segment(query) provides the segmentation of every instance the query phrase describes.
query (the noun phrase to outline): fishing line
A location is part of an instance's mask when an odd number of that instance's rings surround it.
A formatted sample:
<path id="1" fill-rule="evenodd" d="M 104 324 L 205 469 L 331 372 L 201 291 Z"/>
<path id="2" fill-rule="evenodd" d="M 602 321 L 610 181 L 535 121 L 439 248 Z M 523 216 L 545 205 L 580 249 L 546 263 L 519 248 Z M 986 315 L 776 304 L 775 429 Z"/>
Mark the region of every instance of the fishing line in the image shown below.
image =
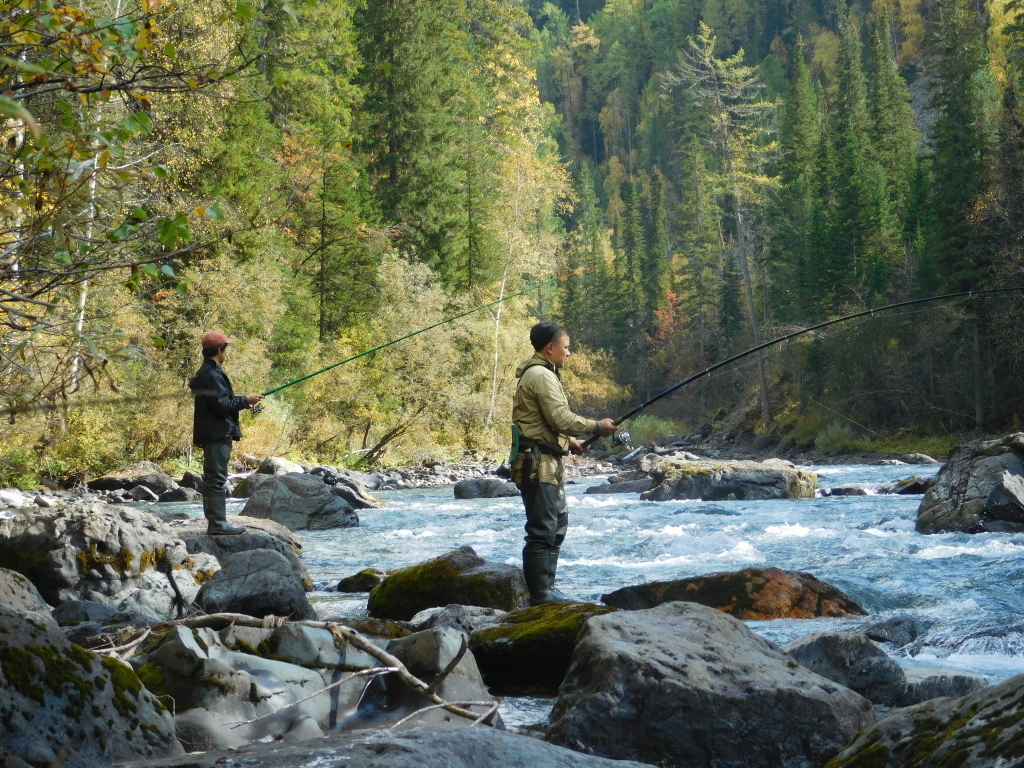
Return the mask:
<path id="1" fill-rule="evenodd" d="M 753 347 L 694 374 L 642 403 L 612 422 L 617 426 L 641 413 L 644 409 L 688 385 L 705 377 L 710 377 L 712 373 L 748 356 L 782 343 L 836 324 L 862 318 L 867 319 L 872 318 L 877 314 L 893 310 L 949 299 L 968 299 L 992 297 L 1024 291 L 1024 287 L 1009 287 L 957 292 L 901 302 L 861 311 L 810 326 L 781 336 Z M 581 444 L 584 449 L 593 444 L 600 436 L 590 437 Z M 915 314 L 909 311 L 902 314 Z"/>

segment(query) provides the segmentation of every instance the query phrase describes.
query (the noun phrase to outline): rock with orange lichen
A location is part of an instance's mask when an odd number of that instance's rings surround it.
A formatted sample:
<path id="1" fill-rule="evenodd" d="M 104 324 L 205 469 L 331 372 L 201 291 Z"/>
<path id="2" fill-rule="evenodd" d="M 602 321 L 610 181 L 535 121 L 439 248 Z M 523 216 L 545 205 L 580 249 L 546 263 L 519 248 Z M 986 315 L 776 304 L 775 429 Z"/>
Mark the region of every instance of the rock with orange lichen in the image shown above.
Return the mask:
<path id="1" fill-rule="evenodd" d="M 782 618 L 811 618 L 865 615 L 866 611 L 848 595 L 808 573 L 787 571 L 775 567 L 763 569 L 749 568 L 741 571 L 717 573 L 680 580 L 654 582 L 623 588 L 602 596 L 604 604 L 626 610 L 638 610 L 651 608 L 666 602 L 679 601 L 699 603 L 744 620 L 766 620 Z"/>

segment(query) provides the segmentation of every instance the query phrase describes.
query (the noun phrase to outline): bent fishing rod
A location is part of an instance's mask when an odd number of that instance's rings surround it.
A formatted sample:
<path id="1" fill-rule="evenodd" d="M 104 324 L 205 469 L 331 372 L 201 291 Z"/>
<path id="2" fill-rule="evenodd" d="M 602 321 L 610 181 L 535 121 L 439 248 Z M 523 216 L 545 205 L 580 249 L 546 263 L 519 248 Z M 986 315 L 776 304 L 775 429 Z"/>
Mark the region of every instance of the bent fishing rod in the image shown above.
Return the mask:
<path id="1" fill-rule="evenodd" d="M 654 396 L 613 421 L 613 425 L 617 426 L 634 417 L 653 404 L 696 381 L 711 376 L 714 372 L 750 355 L 806 334 L 843 322 L 905 307 L 948 299 L 985 297 L 1016 292 L 1024 292 L 1024 287 L 1009 287 L 967 291 L 934 296 L 906 301 L 862 311 L 813 325 L 776 338 L 756 346 L 711 366 L 695 374 Z M 589 448 L 600 436 L 590 437 L 581 444 L 583 449 Z"/>

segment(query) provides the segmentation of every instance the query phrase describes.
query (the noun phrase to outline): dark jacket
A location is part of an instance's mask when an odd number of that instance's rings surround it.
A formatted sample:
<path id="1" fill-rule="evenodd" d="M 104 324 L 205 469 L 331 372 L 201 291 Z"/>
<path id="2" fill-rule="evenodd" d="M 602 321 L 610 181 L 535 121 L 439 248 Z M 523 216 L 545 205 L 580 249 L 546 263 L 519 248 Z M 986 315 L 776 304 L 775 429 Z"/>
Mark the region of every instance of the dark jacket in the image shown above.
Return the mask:
<path id="1" fill-rule="evenodd" d="M 193 378 L 188 382 L 195 398 L 193 442 L 196 446 L 227 440 L 240 440 L 242 436 L 237 413 L 249 406 L 246 396 L 234 396 L 231 382 L 221 366 L 211 360 L 206 360 Z"/>

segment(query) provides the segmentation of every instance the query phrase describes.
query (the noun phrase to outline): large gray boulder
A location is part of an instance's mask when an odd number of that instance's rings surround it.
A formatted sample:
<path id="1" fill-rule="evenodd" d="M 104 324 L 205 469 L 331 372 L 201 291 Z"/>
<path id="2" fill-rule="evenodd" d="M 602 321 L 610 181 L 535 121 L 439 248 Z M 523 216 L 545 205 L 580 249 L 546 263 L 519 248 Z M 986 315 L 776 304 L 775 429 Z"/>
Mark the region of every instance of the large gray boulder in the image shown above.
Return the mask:
<path id="1" fill-rule="evenodd" d="M 22 573 L 32 581 L 50 604 L 57 605 L 66 600 L 91 600 L 158 621 L 176 616 L 176 597 L 171 577 L 187 603 L 191 602 L 199 590 L 200 583 L 219 568 L 214 558 L 203 554 L 189 555 L 183 541 L 157 517 L 137 509 L 94 502 L 23 515 L 0 522 L 0 565 Z"/>
<path id="2" fill-rule="evenodd" d="M 250 748 L 243 754 L 224 750 L 164 761 L 127 763 L 120 768 L 241 768 L 244 762 L 245 768 L 405 768 L 515 768 L 523 766 L 534 768 L 644 768 L 642 763 L 613 761 L 581 754 L 545 743 L 534 738 L 485 727 L 448 730 L 422 728 L 400 731 L 375 731 L 333 732 L 321 740 L 291 744 L 268 744 Z"/>
<path id="3" fill-rule="evenodd" d="M 327 466 L 319 466 L 311 469 L 310 474 L 321 477 L 334 493 L 347 501 L 353 508 L 358 509 L 376 508 L 381 506 L 381 502 L 370 494 L 366 483 L 372 481 L 372 476 L 363 473 Z"/>
<path id="4" fill-rule="evenodd" d="M 920 533 L 936 533 L 954 531 L 973 533 L 988 531 L 999 532 L 1024 532 L 1024 433 L 1016 433 L 1001 438 L 973 441 L 958 447 L 938 473 L 935 484 L 927 491 L 919 507 L 916 528 Z"/>
<path id="5" fill-rule="evenodd" d="M 278 476 L 293 473 L 304 473 L 302 465 L 280 457 L 267 457 L 255 471 L 256 474 Z"/>
<path id="6" fill-rule="evenodd" d="M 587 753 L 622 759 L 635 759 L 666 766 L 730 768 L 800 768 L 823 765 L 858 733 L 875 722 L 871 703 L 864 698 L 805 669 L 775 645 L 751 632 L 742 622 L 708 607 L 676 601 L 648 610 L 591 617 L 580 633 L 570 668 L 552 712 L 547 740 Z"/>
<path id="7" fill-rule="evenodd" d="M 814 498 L 817 481 L 815 472 L 798 469 L 789 462 L 777 459 L 762 462 L 742 461 L 690 461 L 666 458 L 654 465 L 652 476 L 653 487 L 640 495 L 643 500 L 660 501 L 678 499 L 699 499 L 707 501 L 726 500 L 756 500 L 806 498 Z"/>
<path id="8" fill-rule="evenodd" d="M 229 522 L 246 527 L 245 533 L 228 536 L 210 536 L 206 534 L 207 523 L 203 517 L 171 522 L 171 528 L 184 542 L 190 555 L 202 553 L 214 556 L 222 564 L 227 557 L 238 552 L 262 549 L 277 551 L 285 557 L 308 592 L 312 589 L 312 582 L 305 564 L 301 559 L 302 543 L 294 533 L 284 526 L 271 520 L 237 516 L 230 516 Z"/>
<path id="9" fill-rule="evenodd" d="M 586 494 L 609 494 L 632 493 L 642 493 L 650 490 L 653 482 L 651 478 L 642 478 L 637 480 L 623 481 L 588 487 L 585 491 Z"/>
<path id="10" fill-rule="evenodd" d="M 829 768 L 926 768 L 955 765 L 959 768 L 1016 768 L 1024 763 L 1024 675 L 1018 675 L 999 684 L 961 698 L 934 699 L 911 707 L 895 710 L 853 741 L 828 764 Z"/>
<path id="11" fill-rule="evenodd" d="M 208 613 L 240 613 L 256 617 L 273 616 L 290 616 L 297 619 L 316 619 L 316 613 L 306 598 L 305 587 L 286 557 L 279 552 L 267 548 L 237 552 L 224 558 L 221 569 L 199 589 L 195 602 Z"/>
<path id="12" fill-rule="evenodd" d="M 907 687 L 907 678 L 901 666 L 863 634 L 847 632 L 820 632 L 804 637 L 789 644 L 784 648 L 788 654 L 803 666 L 824 677 L 857 692 L 874 703 L 890 707 L 902 705 Z"/>
<path id="13" fill-rule="evenodd" d="M 303 473 L 281 475 L 264 482 L 252 493 L 242 512 L 243 516 L 274 520 L 292 530 L 317 530 L 358 526 L 359 518 L 352 506 L 318 476 Z"/>
<path id="14" fill-rule="evenodd" d="M 901 706 L 907 706 L 938 698 L 966 696 L 989 686 L 987 679 L 980 675 L 952 670 L 946 668 L 904 667 L 907 683 Z"/>
<path id="15" fill-rule="evenodd" d="M 454 487 L 454 495 L 456 499 L 497 498 L 520 496 L 520 492 L 517 486 L 510 481 L 494 477 L 484 477 L 480 478 L 469 478 L 458 481 Z"/>
<path id="16" fill-rule="evenodd" d="M 36 768 L 57 765 L 67 768 L 103 768 L 119 760 L 162 757 L 182 754 L 170 713 L 141 683 L 131 668 L 117 659 L 97 656 L 67 641 L 49 614 L 49 608 L 33 585 L 22 574 L 0 568 L 0 756 L 0 765 L 17 765 L 15 757 Z"/>
<path id="17" fill-rule="evenodd" d="M 402 621 L 407 621 L 426 608 L 446 606 L 454 603 L 511 610 L 528 607 L 529 594 L 521 568 L 501 563 L 489 562 L 478 556 L 470 546 L 464 546 L 430 561 L 392 572 L 369 594 L 368 607 L 371 616 Z"/>

